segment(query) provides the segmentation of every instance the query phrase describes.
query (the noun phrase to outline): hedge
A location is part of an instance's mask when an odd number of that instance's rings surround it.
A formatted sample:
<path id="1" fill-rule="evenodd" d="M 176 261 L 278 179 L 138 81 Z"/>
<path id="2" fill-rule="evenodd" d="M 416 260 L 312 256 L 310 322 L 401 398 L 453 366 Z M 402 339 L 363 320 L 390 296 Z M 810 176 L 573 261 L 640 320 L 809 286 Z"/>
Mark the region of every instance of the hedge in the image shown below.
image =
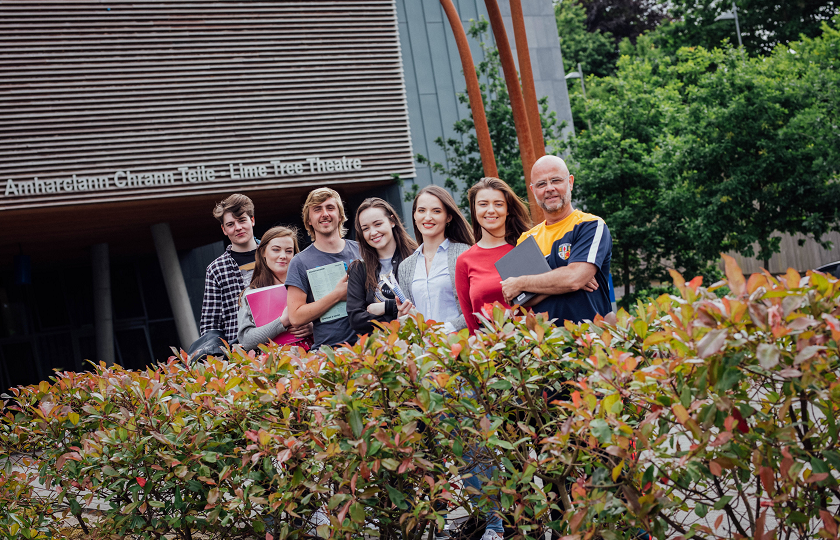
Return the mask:
<path id="1" fill-rule="evenodd" d="M 0 538 L 58 538 L 58 524 L 98 497 L 111 505 L 100 522 L 85 525 L 102 538 L 238 538 L 303 538 L 309 533 L 332 538 L 425 538 L 458 505 L 477 515 L 498 502 L 510 538 L 535 539 L 548 527 L 566 539 L 630 539 L 643 531 L 656 538 L 838 538 L 838 450 L 840 282 L 820 273 L 754 274 L 747 281 L 732 259 L 726 258 L 726 280 L 707 287 L 672 272 L 677 293 L 590 322 L 555 326 L 542 315 L 488 305 L 485 329 L 474 336 L 444 333 L 443 326 L 417 316 L 381 327 L 352 347 L 304 353 L 289 347 L 266 346 L 254 353 L 235 348 L 223 356 L 191 365 L 184 354 L 140 372 L 96 364 L 86 373 L 61 372 L 38 385 L 10 389 L 0 427 L 3 457 L 28 454 L 35 463 L 28 476 L 7 469 L 0 476 Z M 463 489 L 461 479 L 471 471 L 485 481 L 482 493 Z M 30 486 L 37 478 L 53 496 L 36 498 Z M 470 470 L 475 461 L 496 467 Z M 730 291 L 720 299 L 714 292 L 724 286 Z M 330 522 L 315 522 L 319 512 Z"/>

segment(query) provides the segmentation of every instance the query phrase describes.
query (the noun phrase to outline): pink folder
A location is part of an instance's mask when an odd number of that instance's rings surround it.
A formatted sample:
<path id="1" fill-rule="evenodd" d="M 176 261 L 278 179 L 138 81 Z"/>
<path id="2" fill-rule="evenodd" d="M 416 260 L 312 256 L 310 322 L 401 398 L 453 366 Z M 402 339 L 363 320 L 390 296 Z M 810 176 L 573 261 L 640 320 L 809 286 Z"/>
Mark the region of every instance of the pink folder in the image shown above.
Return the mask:
<path id="1" fill-rule="evenodd" d="M 251 310 L 256 326 L 263 326 L 276 320 L 287 306 L 287 288 L 283 285 L 275 285 L 258 289 L 254 289 L 246 291 L 245 298 Z M 301 340 L 288 331 L 286 331 L 273 338 L 274 342 L 281 345 L 296 343 Z"/>

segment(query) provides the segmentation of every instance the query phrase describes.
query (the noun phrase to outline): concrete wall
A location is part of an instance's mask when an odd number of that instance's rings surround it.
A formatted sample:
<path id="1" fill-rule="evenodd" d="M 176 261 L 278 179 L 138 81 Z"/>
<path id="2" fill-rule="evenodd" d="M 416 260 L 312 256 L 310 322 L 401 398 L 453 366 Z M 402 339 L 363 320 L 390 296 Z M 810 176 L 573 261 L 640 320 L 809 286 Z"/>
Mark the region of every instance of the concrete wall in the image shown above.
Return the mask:
<path id="1" fill-rule="evenodd" d="M 396 0 L 397 10 L 406 88 L 413 153 L 421 154 L 438 163 L 445 163 L 445 154 L 433 141 L 438 137 L 455 137 L 453 122 L 469 116 L 468 108 L 458 102 L 456 94 L 465 92 L 466 87 L 456 44 L 448 21 L 438 0 Z M 551 0 L 522 0 L 537 93 L 539 97 L 548 96 L 551 109 L 557 112 L 558 118 L 571 125 L 571 114 L 559 42 Z M 484 0 L 454 0 L 465 29 L 469 28 L 471 19 L 476 20 L 482 15 L 487 18 Z M 415 181 L 421 188 L 430 184 L 444 185 L 445 177 L 431 171 L 428 166 L 417 164 L 417 178 L 406 180 L 404 189 L 411 190 Z M 511 45 L 515 52 L 509 3 L 505 0 L 500 0 L 499 4 L 505 18 Z M 475 64 L 483 59 L 478 43 L 472 41 L 471 50 Z M 410 216 L 411 203 L 404 203 L 404 216 Z"/>

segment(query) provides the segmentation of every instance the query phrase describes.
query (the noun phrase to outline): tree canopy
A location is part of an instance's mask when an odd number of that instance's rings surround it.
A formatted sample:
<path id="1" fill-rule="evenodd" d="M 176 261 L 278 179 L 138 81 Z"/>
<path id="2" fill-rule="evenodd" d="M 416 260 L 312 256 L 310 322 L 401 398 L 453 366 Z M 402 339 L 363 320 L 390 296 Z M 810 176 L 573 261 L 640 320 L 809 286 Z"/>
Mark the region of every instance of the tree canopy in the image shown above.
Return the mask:
<path id="1" fill-rule="evenodd" d="M 703 273 L 720 252 L 731 250 L 766 261 L 779 250 L 780 233 L 801 233 L 822 242 L 829 231 L 840 229 L 840 163 L 838 146 L 840 34 L 836 26 L 824 25 L 823 35 L 779 46 L 768 56 L 750 56 L 730 45 L 710 50 L 700 47 L 682 48 L 672 57 L 644 36 L 619 59 L 615 76 L 587 78 L 588 100 L 584 108 L 581 94 L 573 92 L 578 133 L 572 143 L 571 160 L 577 176 L 576 195 L 581 206 L 605 219 L 613 234 L 616 283 L 641 288 L 662 277 L 663 268 L 673 265 L 690 273 Z"/>
<path id="2" fill-rule="evenodd" d="M 558 125 L 544 107 L 544 131 L 554 153 L 564 153 L 576 178 L 574 204 L 605 219 L 613 234 L 613 280 L 628 294 L 667 280 L 666 268 L 676 268 L 689 275 L 715 276 L 719 253 L 733 251 L 766 261 L 780 250 L 781 233 L 800 234 L 828 246 L 825 235 L 840 228 L 840 19 L 820 22 L 818 32 L 808 22 L 836 9 L 833 3 L 800 3 L 775 10 L 778 17 L 797 18 L 798 24 L 774 19 L 761 28 L 762 43 L 738 48 L 723 32 L 725 21 L 713 22 L 725 3 L 675 1 L 668 4 L 667 17 L 653 30 L 634 34 L 626 29 L 634 25 L 592 21 L 601 2 L 564 0 L 554 6 L 567 73 L 581 63 L 586 76 L 587 100 L 577 84 L 568 84 L 576 134 L 564 145 L 555 139 Z M 485 46 L 486 61 L 478 66 L 491 134 L 501 175 L 523 199 L 527 196 L 509 102 L 495 49 Z M 447 163 L 431 165 L 448 176 L 448 186 L 464 191 L 482 175 L 471 118 L 454 124 L 462 139 L 437 140 L 447 153 Z M 656 17 L 651 3 L 627 1 L 637 7 L 608 15 L 643 22 Z M 737 0 L 746 33 L 752 17 L 770 4 L 749 0 Z M 801 39 L 789 40 L 793 27 L 802 30 Z M 487 29 L 484 22 L 471 30 L 476 37 Z"/>

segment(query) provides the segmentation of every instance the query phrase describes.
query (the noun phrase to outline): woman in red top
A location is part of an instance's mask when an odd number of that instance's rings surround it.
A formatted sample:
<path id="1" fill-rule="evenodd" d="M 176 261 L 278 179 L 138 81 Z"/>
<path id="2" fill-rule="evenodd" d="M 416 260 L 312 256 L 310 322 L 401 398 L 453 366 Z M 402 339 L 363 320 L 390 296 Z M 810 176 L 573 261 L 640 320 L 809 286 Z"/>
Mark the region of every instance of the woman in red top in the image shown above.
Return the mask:
<path id="1" fill-rule="evenodd" d="M 457 295 L 470 333 L 474 333 L 481 325 L 475 314 L 481 312 L 483 306 L 487 303 L 501 302 L 507 306 L 500 285 L 501 279 L 495 267 L 497 261 L 514 248 L 520 235 L 532 227 L 530 216 L 526 206 L 506 183 L 500 179 L 491 177 L 484 177 L 469 189 L 468 195 L 473 231 L 477 243 L 457 258 L 456 267 L 456 283 Z"/>

